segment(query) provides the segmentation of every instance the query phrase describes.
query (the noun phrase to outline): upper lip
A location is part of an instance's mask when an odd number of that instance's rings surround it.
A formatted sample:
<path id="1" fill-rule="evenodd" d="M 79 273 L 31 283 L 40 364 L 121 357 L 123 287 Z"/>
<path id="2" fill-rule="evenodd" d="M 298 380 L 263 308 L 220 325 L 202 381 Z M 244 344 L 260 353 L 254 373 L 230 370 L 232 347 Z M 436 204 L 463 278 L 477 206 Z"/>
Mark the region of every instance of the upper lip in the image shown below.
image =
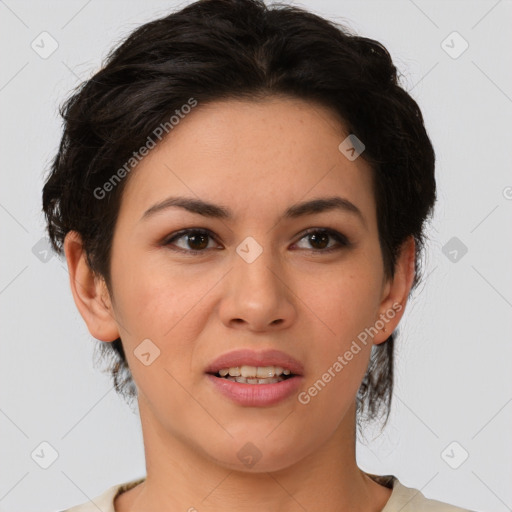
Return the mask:
<path id="1" fill-rule="evenodd" d="M 303 365 L 291 356 L 281 351 L 273 349 L 271 350 L 264 350 L 259 352 L 247 349 L 239 349 L 224 354 L 218 357 L 206 368 L 205 372 L 213 374 L 217 373 L 222 368 L 240 367 L 245 365 L 258 367 L 271 366 L 277 366 L 285 369 L 289 369 L 292 374 L 298 375 L 302 375 L 303 371 Z"/>

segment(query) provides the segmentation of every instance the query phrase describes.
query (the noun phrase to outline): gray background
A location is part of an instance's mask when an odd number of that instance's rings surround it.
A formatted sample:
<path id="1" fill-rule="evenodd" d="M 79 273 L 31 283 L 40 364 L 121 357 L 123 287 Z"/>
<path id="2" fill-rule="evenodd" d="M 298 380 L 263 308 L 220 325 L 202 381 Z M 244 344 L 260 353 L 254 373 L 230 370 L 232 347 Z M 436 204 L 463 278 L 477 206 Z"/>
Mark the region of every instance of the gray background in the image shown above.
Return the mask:
<path id="1" fill-rule="evenodd" d="M 511 370 L 512 293 L 511 250 L 512 187 L 511 158 L 512 69 L 510 65 L 512 6 L 510 1 L 415 1 L 307 1 L 296 3 L 347 25 L 362 35 L 379 40 L 387 47 L 404 77 L 404 85 L 421 106 L 437 155 L 438 205 L 429 231 L 430 241 L 425 262 L 425 278 L 408 305 L 402 324 L 397 353 L 396 387 L 390 424 L 379 438 L 368 430 L 366 443 L 358 442 L 358 461 L 362 469 L 379 474 L 396 474 L 405 485 L 418 488 L 429 497 L 481 511 L 501 512 L 512 508 L 512 387 Z M 45 252 L 41 194 L 44 173 L 56 149 L 62 132 L 57 107 L 75 86 L 95 72 L 111 47 L 139 25 L 189 2 L 79 1 L 46 2 L 0 1 L 1 66 L 0 71 L 1 144 L 0 242 L 0 301 L 1 325 L 0 388 L 0 511 L 56 511 L 88 500 L 112 485 L 146 474 L 139 418 L 114 392 L 108 376 L 93 368 L 94 343 L 72 300 L 65 261 Z M 46 30 L 59 45 L 55 52 L 43 59 L 30 45 L 51 49 L 51 40 L 40 34 Z M 59 457 L 45 470 L 52 450 L 41 443 L 49 442 Z M 466 450 L 469 456 L 457 469 L 449 466 L 459 465 Z M 470 46 L 460 55 L 465 40 Z"/>

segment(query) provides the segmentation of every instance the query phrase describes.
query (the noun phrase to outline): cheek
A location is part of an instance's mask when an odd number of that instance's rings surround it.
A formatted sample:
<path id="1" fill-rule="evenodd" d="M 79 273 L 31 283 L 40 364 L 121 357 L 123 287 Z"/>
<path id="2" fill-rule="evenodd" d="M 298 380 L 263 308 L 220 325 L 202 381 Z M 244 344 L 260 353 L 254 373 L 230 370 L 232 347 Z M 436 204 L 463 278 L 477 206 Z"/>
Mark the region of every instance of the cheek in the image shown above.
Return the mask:
<path id="1" fill-rule="evenodd" d="M 323 395 L 317 402 L 319 404 L 325 401 L 333 404 L 339 415 L 340 409 L 349 404 L 341 398 L 351 399 L 351 394 L 355 395 L 366 370 L 372 346 L 371 339 L 365 330 L 374 324 L 377 318 L 380 295 L 380 275 L 377 268 L 373 267 L 366 260 L 355 260 L 322 279 L 316 286 L 302 287 L 302 291 L 307 307 L 302 309 L 311 319 L 311 324 L 315 326 L 311 331 L 315 345 L 315 357 L 311 359 L 312 373 L 307 377 L 309 386 L 320 380 L 315 389 L 311 389 L 311 397 Z"/>
<path id="2" fill-rule="evenodd" d="M 129 336 L 136 335 L 146 337 L 152 336 L 160 340 L 170 335 L 172 331 L 181 327 L 180 321 L 190 309 L 197 305 L 205 291 L 208 283 L 200 279 L 191 279 L 190 275 L 175 269 L 168 269 L 146 257 L 145 261 L 142 256 L 138 258 L 134 257 L 131 261 L 125 260 L 117 266 L 117 282 L 114 286 L 117 291 L 117 312 L 124 321 Z"/>
<path id="3" fill-rule="evenodd" d="M 149 266 L 142 266 L 135 272 L 134 267 L 124 268 L 127 279 L 120 279 L 117 287 L 119 299 L 116 313 L 124 331 L 122 337 L 126 355 L 134 379 L 143 395 L 153 402 L 154 407 L 159 407 L 171 417 L 182 407 L 186 407 L 186 394 L 178 383 L 187 380 L 194 358 L 194 341 L 197 337 L 202 322 L 196 321 L 201 313 L 200 300 L 209 287 L 207 282 L 192 282 L 179 273 L 168 275 Z M 124 275 L 120 266 L 118 276 Z M 144 354 L 150 353 L 144 361 Z M 169 395 L 173 395 L 173 400 L 169 400 Z"/>
<path id="4" fill-rule="evenodd" d="M 306 417 L 313 427 L 319 415 L 325 418 L 324 428 L 334 430 L 353 402 L 367 368 L 372 346 L 371 337 L 358 337 L 375 321 L 378 301 L 376 281 L 370 274 L 358 273 L 354 272 L 330 281 L 324 288 L 324 293 L 310 294 L 309 299 L 318 318 L 312 317 L 312 321 L 317 325 L 313 331 L 315 348 L 310 359 L 310 372 L 307 376 L 303 394 L 297 398 Z"/>
<path id="5" fill-rule="evenodd" d="M 323 325 L 322 329 L 324 334 L 343 343 L 349 337 L 357 336 L 359 332 L 375 322 L 380 302 L 380 275 L 367 266 L 351 265 L 351 268 L 344 268 L 337 273 L 322 279 L 322 286 L 310 287 L 303 287 L 303 296 L 308 298 L 304 300 L 319 324 L 319 329 Z"/>
<path id="6" fill-rule="evenodd" d="M 195 354 L 197 343 L 211 313 L 208 291 L 212 289 L 219 279 L 218 272 L 197 272 L 196 276 L 174 269 L 166 269 L 164 265 L 148 264 L 137 266 L 128 262 L 117 267 L 118 284 L 116 289 L 118 298 L 116 312 L 127 357 L 135 379 L 143 389 L 149 386 L 153 389 L 168 389 L 170 377 L 166 370 L 180 380 L 188 379 L 196 361 Z M 159 355 L 150 366 L 144 367 L 136 357 L 146 345 L 153 352 Z M 151 375 L 150 379 L 146 381 L 146 375 Z M 151 372 L 146 371 L 151 367 Z"/>

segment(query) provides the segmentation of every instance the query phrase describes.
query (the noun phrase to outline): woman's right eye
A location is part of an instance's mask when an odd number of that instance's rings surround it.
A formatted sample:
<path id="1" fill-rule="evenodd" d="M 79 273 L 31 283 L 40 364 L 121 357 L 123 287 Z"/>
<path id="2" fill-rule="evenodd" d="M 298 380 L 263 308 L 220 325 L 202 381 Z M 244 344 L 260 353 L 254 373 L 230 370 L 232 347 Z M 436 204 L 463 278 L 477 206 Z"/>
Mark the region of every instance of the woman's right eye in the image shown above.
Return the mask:
<path id="1" fill-rule="evenodd" d="M 212 234 L 209 231 L 201 229 L 184 229 L 172 235 L 164 241 L 162 245 L 169 247 L 173 250 L 171 246 L 176 246 L 180 252 L 197 253 L 206 252 L 206 249 L 213 248 L 209 246 L 209 239 L 213 238 Z M 182 246 L 175 243 L 181 239 L 183 239 Z"/>

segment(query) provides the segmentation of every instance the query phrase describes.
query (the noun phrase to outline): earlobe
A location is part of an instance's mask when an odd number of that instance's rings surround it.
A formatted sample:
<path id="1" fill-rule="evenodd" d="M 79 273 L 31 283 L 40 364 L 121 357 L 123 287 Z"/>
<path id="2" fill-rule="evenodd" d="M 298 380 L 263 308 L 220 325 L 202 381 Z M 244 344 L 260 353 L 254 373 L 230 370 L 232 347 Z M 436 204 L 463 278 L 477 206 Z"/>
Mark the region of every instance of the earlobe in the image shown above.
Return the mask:
<path id="1" fill-rule="evenodd" d="M 374 338 L 374 344 L 379 344 L 387 340 L 397 326 L 404 313 L 406 305 L 415 275 L 415 240 L 411 235 L 402 245 L 395 267 L 395 274 L 393 278 L 387 281 L 383 289 L 383 295 L 379 310 L 379 316 L 376 320 L 376 327 L 380 329 Z"/>
<path id="2" fill-rule="evenodd" d="M 92 336 L 99 340 L 109 342 L 119 338 L 119 331 L 114 316 L 111 300 L 104 280 L 93 272 L 88 264 L 80 235 L 74 231 L 69 231 L 64 240 L 64 250 L 68 267 L 72 294 L 76 305 Z"/>

